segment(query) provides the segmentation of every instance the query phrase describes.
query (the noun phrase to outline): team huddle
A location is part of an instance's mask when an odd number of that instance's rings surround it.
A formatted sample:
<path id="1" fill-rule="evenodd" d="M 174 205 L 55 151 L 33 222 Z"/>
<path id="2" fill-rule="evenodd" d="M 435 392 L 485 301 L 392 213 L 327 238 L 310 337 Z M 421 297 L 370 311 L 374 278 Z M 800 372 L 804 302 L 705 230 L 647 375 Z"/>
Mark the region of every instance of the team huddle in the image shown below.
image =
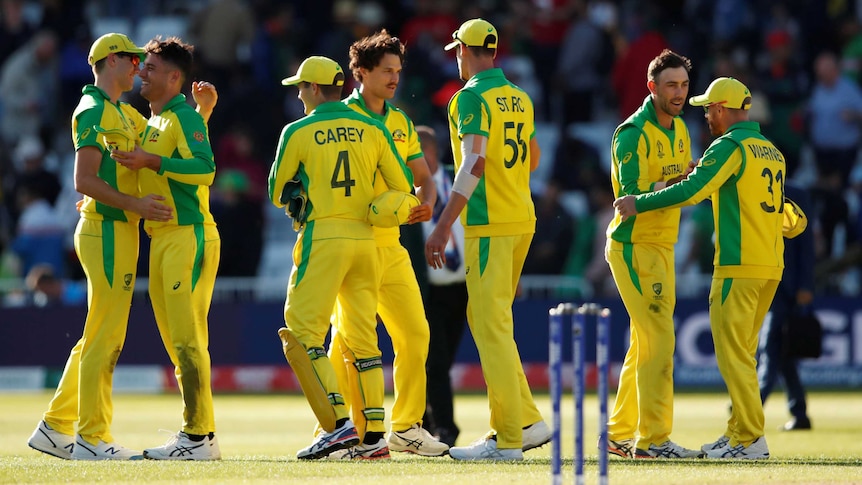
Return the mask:
<path id="1" fill-rule="evenodd" d="M 351 44 L 349 71 L 360 86 L 343 99 L 346 71 L 329 57 L 309 56 L 282 85 L 296 87 L 307 115 L 283 127 L 268 180 L 268 195 L 273 205 L 284 208 L 298 230 L 279 339 L 318 423 L 309 446 L 296 452 L 299 459 L 387 459 L 392 451 L 460 460 L 522 460 L 524 452 L 550 442 L 552 433 L 533 400 L 514 338 L 511 308 L 537 223 L 528 180 L 539 163 L 533 102 L 494 65 L 499 38 L 495 27 L 481 18 L 463 23 L 443 49 L 454 50 L 459 74 L 466 83 L 450 100 L 447 110 L 455 176 L 442 192 L 435 160 L 426 160 L 420 132 L 405 112 L 393 105 L 406 47 L 385 29 Z M 221 455 L 215 432 L 207 321 L 219 260 L 220 238 L 209 208 L 209 190 L 216 172 L 206 124 L 218 98 L 210 83 L 192 83 L 197 112 L 181 93 L 191 70 L 193 47 L 176 38 L 154 39 L 141 49 L 120 33 L 97 38 L 88 56 L 96 82 L 86 86 L 72 118 L 76 189 L 84 195 L 74 242 L 89 285 L 88 313 L 82 337 L 72 350 L 56 393 L 28 444 L 36 450 L 68 460 L 219 460 Z M 645 103 L 614 132 L 611 181 L 618 211 L 607 232 L 606 257 L 631 319 L 631 343 L 622 368 L 616 402 L 609 420 L 609 452 L 627 458 L 769 458 L 753 359 L 759 329 L 783 273 L 784 157 L 747 118 L 752 96 L 736 79 L 719 78 L 689 104 L 702 107 L 715 141 L 698 160 L 692 156 L 688 128 L 679 116 L 688 95 L 690 60 L 666 50 L 650 63 Z M 717 441 L 692 451 L 672 442 L 675 279 L 673 249 L 679 226 L 679 208 L 711 197 L 717 229 L 714 278 L 710 295 L 710 317 L 718 363 L 732 400 L 732 416 Z M 399 239 L 404 224 L 429 223 L 423 255 L 430 269 L 442 270 L 461 257 L 467 294 L 466 319 L 476 344 L 488 390 L 491 432 L 466 446 L 453 446 L 455 437 L 425 428 L 431 331 L 409 254 Z M 125 339 L 138 256 L 139 220 L 151 239 L 149 290 L 160 335 L 174 367 L 184 406 L 181 429 L 163 445 L 138 451 L 122 447 L 111 435 L 113 370 Z M 377 341 L 378 316 L 393 342 L 394 403 L 390 412 L 384 409 L 383 359 Z M 137 74 L 152 113 L 149 120 L 118 97 L 132 89 Z M 452 253 L 453 240 L 464 250 Z"/>

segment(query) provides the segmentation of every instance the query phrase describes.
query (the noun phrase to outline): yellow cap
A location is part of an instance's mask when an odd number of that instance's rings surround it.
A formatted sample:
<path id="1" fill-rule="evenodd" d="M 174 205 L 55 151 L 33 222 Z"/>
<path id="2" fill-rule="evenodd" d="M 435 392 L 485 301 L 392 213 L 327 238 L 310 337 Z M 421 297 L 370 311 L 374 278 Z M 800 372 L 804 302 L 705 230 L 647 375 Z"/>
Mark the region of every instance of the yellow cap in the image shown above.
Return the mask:
<path id="1" fill-rule="evenodd" d="M 313 56 L 304 60 L 299 67 L 295 75 L 282 80 L 282 85 L 294 85 L 303 82 L 314 83 L 320 85 L 326 85 L 343 86 L 345 77 L 344 73 L 338 63 L 329 58 L 321 56 Z"/>
<path id="2" fill-rule="evenodd" d="M 484 19 L 478 18 L 469 20 L 463 23 L 457 31 L 453 32 L 452 37 L 453 41 L 445 46 L 444 50 L 451 50 L 460 43 L 469 46 L 473 46 L 482 47 L 490 49 L 497 49 L 498 35 L 494 26 Z"/>
<path id="3" fill-rule="evenodd" d="M 714 80 L 709 86 L 704 94 L 692 97 L 689 102 L 693 106 L 703 106 L 707 105 L 720 104 L 728 108 L 748 110 L 751 106 L 751 94 L 748 88 L 742 83 L 736 79 L 728 77 L 721 77 Z"/>
<path id="4" fill-rule="evenodd" d="M 421 203 L 417 197 L 409 193 L 391 190 L 379 194 L 368 207 L 367 220 L 371 225 L 384 228 L 395 227 L 406 223 L 409 217 L 411 208 L 418 206 Z"/>
<path id="5" fill-rule="evenodd" d="M 135 45 L 126 35 L 118 33 L 109 33 L 100 37 L 93 43 L 89 52 L 88 61 L 89 65 L 95 65 L 95 63 L 105 58 L 111 53 L 126 53 L 137 54 L 143 62 L 146 54 L 145 50 Z"/>

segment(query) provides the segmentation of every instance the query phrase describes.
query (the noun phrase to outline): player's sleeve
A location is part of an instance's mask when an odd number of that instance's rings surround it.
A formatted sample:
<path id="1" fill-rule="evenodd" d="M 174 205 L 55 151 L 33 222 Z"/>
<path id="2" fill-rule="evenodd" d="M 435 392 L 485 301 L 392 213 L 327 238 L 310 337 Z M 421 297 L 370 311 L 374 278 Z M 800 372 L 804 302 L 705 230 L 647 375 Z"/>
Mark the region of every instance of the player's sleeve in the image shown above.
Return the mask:
<path id="1" fill-rule="evenodd" d="M 684 180 L 667 188 L 654 192 L 638 195 L 635 202 L 635 206 L 638 212 L 660 209 L 672 208 L 696 204 L 705 199 L 715 192 L 731 177 L 739 170 L 744 154 L 732 140 L 717 140 L 705 152 L 698 167 Z"/>
<path id="2" fill-rule="evenodd" d="M 408 163 L 415 159 L 424 158 L 424 152 L 422 151 L 420 141 L 413 122 L 407 118 L 408 130 L 408 137 L 407 141 L 408 145 L 407 157 L 404 161 Z"/>
<path id="3" fill-rule="evenodd" d="M 215 176 L 215 163 L 206 127 L 200 114 L 190 109 L 176 113 L 180 126 L 176 128 L 178 158 L 174 158 L 163 156 L 160 169 L 158 173 L 178 182 L 191 185 L 201 185 L 208 186 L 212 184 Z"/>
<path id="4" fill-rule="evenodd" d="M 76 151 L 84 147 L 90 146 L 98 148 L 101 150 L 105 149 L 94 127 L 100 125 L 103 113 L 103 105 L 96 105 L 92 107 L 76 113 L 74 122 L 73 139 Z"/>
<path id="5" fill-rule="evenodd" d="M 622 193 L 617 195 L 636 195 L 650 192 L 655 181 L 648 181 L 649 167 L 648 148 L 641 130 L 635 126 L 628 126 L 621 129 L 614 139 L 614 144 L 612 148 L 614 152 L 614 160 L 618 167 L 619 182 Z"/>
<path id="6" fill-rule="evenodd" d="M 390 190 L 395 190 L 405 192 L 411 192 L 413 185 L 413 179 L 412 172 L 397 152 L 390 134 L 381 126 L 377 128 L 378 149 L 381 154 L 379 158 L 377 167 L 381 174 L 385 183 Z"/>
<path id="7" fill-rule="evenodd" d="M 297 143 L 291 143 L 291 135 L 295 132 L 289 124 L 282 129 L 275 158 L 270 171 L 268 179 L 268 195 L 272 203 L 279 208 L 284 206 L 285 204 L 281 202 L 281 193 L 286 183 L 292 179 L 296 175 L 299 165 L 299 158 L 294 148 Z"/>
<path id="8" fill-rule="evenodd" d="M 458 134 L 462 137 L 469 134 L 474 134 L 489 137 L 489 120 L 487 115 L 488 111 L 484 101 L 481 97 L 470 91 L 461 91 L 457 97 L 454 116 Z"/>

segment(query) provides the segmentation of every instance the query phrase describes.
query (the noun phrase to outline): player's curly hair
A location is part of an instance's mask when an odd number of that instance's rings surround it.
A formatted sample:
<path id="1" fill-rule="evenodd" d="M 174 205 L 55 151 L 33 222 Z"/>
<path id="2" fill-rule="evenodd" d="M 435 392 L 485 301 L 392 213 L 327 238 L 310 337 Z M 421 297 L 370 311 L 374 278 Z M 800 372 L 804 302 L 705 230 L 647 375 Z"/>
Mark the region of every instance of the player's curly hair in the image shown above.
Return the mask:
<path id="1" fill-rule="evenodd" d="M 190 78 L 193 64 L 193 58 L 194 46 L 183 42 L 179 37 L 172 36 L 162 40 L 161 36 L 156 36 L 143 47 L 147 53 L 157 55 L 164 61 L 173 65 L 180 70 L 182 77 L 182 85 Z"/>
<path id="2" fill-rule="evenodd" d="M 665 49 L 650 62 L 647 72 L 648 77 L 648 81 L 655 81 L 658 77 L 660 73 L 666 69 L 673 68 L 684 67 L 687 73 L 691 73 L 692 65 L 690 59 L 674 52 L 669 49 Z"/>
<path id="3" fill-rule="evenodd" d="M 378 65 L 385 54 L 393 54 L 399 57 L 402 64 L 404 63 L 405 51 L 405 46 L 398 37 L 393 36 L 385 29 L 374 34 L 361 39 L 353 43 L 349 49 L 349 68 L 357 82 L 362 82 L 360 71 L 361 68 L 371 70 Z"/>

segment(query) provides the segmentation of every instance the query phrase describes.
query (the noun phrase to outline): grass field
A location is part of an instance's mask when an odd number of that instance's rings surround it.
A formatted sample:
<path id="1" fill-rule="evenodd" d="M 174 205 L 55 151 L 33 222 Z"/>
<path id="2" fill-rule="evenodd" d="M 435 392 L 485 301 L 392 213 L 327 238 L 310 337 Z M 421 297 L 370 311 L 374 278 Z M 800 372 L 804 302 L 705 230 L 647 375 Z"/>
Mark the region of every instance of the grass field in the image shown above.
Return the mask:
<path id="1" fill-rule="evenodd" d="M 223 461 L 211 463 L 185 462 L 72 462 L 49 457 L 31 449 L 25 444 L 51 398 L 50 394 L 0 394 L 0 483 L 196 483 L 219 484 L 260 483 L 312 483 L 322 479 L 338 485 L 364 485 L 497 484 L 542 484 L 550 482 L 550 445 L 527 453 L 522 463 L 479 463 L 457 462 L 447 457 L 420 458 L 394 453 L 392 461 L 376 462 L 297 461 L 294 453 L 311 442 L 312 415 L 302 396 L 250 395 L 216 395 L 216 414 Z M 766 407 L 766 434 L 772 458 L 761 462 L 729 462 L 712 460 L 636 461 L 611 458 L 610 484 L 808 484 L 821 483 L 862 484 L 862 400 L 858 393 L 810 393 L 809 410 L 815 430 L 787 433 L 776 430 L 787 418 L 783 394 L 776 393 Z M 178 430 L 182 406 L 178 395 L 120 395 L 115 398 L 113 432 L 118 442 L 136 450 L 160 444 L 169 436 L 159 429 Z M 692 449 L 714 439 L 722 432 L 727 416 L 728 399 L 721 393 L 702 394 L 686 393 L 676 395 L 673 440 Z M 463 431 L 458 444 L 467 444 L 487 431 L 488 413 L 485 395 L 458 395 L 456 405 L 456 418 Z M 587 396 L 586 408 L 587 483 L 596 483 L 595 437 L 597 433 L 595 396 Z M 572 402 L 564 401 L 564 451 L 569 458 L 573 451 Z M 549 421 L 550 407 L 547 395 L 536 396 L 541 410 Z M 572 483 L 571 458 L 565 462 L 564 483 Z M 391 396 L 387 396 L 387 409 L 391 409 Z"/>

